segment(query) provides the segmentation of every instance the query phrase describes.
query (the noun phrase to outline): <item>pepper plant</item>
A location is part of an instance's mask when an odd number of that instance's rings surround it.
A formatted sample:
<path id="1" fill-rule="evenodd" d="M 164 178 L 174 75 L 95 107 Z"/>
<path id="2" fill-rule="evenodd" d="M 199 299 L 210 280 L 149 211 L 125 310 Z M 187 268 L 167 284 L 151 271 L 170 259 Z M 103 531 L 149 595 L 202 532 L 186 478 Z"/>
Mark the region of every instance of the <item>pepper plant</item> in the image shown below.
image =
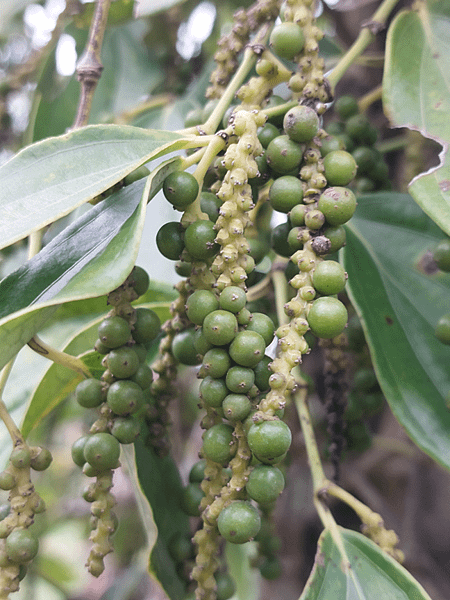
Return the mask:
<path id="1" fill-rule="evenodd" d="M 380 1 L 346 50 L 332 30 L 339 11 L 310 0 L 258 0 L 239 9 L 232 3 L 98 1 L 91 4 L 67 1 L 47 45 L 5 74 L 1 107 L 8 132 L 8 97 L 31 81 L 32 106 L 25 135 L 12 137 L 14 149 L 0 167 L 1 248 L 6 262 L 0 287 L 1 447 L 0 598 L 7 598 L 38 571 L 40 521 L 45 505 L 32 471 L 53 471 L 52 454 L 35 431 L 57 432 L 66 406 L 81 420 L 80 433 L 64 450 L 77 467 L 67 475 L 87 482 L 81 494 L 90 513 L 90 549 L 85 566 L 92 576 L 103 577 L 120 523 L 114 485 L 120 466 L 126 470 L 146 536 L 145 561 L 149 574 L 171 600 L 247 600 L 266 597 L 262 580 L 283 581 L 284 573 L 276 530 L 278 498 L 303 485 L 296 475 L 295 462 L 308 459 L 312 502 L 320 528 L 314 561 L 299 600 L 401 598 L 430 599 L 429 593 L 409 571 L 410 557 L 400 534 L 368 498 L 356 497 L 342 482 L 350 460 L 374 443 L 372 434 L 387 404 L 410 439 L 390 449 L 413 457 L 416 447 L 446 471 L 450 468 L 449 358 L 450 328 L 450 180 L 447 150 L 450 141 L 448 68 L 450 63 L 449 4 L 440 0 Z M 186 19 L 194 9 L 215 10 L 217 27 L 198 54 L 183 62 L 174 47 L 187 39 Z M 62 35 L 72 35 L 80 55 L 75 75 L 62 84 L 56 70 L 57 44 Z M 159 201 L 173 212 L 158 228 L 145 269 L 137 263 L 148 247 L 145 218 Z M 30 392 L 9 383 L 25 377 L 31 350 L 50 365 Z M 380 83 L 358 94 L 344 85 L 355 67 L 377 73 Z M 424 155 L 429 137 L 442 146 L 438 164 L 431 168 Z M 173 287 L 151 273 L 162 259 L 173 268 Z M 359 523 L 352 529 L 339 522 L 342 506 L 350 508 Z M 195 447 L 193 462 L 185 459 L 191 444 Z M 403 161 L 404 182 L 396 175 Z M 407 128 L 399 135 L 389 127 Z M 28 239 L 26 258 L 21 241 Z"/>

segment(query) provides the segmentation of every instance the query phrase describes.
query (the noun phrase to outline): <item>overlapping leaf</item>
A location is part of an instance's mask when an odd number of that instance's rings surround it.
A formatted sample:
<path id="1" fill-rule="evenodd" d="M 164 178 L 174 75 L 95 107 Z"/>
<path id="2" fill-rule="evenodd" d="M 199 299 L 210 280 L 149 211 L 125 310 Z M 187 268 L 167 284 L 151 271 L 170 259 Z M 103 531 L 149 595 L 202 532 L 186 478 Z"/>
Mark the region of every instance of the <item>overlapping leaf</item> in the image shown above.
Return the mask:
<path id="1" fill-rule="evenodd" d="M 450 311 L 450 275 L 439 272 L 427 276 L 427 255 L 442 237 L 442 233 L 414 202 L 410 196 L 396 193 L 379 193 L 360 198 L 356 214 L 351 221 L 343 254 L 344 265 L 349 277 L 347 286 L 352 303 L 361 317 L 379 382 L 394 414 L 417 445 L 442 465 L 450 469 L 450 414 L 445 404 L 445 398 L 450 389 L 450 376 L 449 372 L 450 348 L 440 343 L 434 335 L 434 329 L 439 318 Z"/>
<path id="2" fill-rule="evenodd" d="M 131 271 L 137 257 L 144 220 L 147 200 L 159 190 L 166 175 L 178 166 L 180 159 L 173 159 L 159 166 L 147 180 L 141 180 L 117 192 L 87 212 L 52 240 L 40 253 L 2 281 L 0 287 L 0 367 L 4 366 L 32 337 L 52 314 L 52 306 L 80 299 L 99 296 L 107 293 L 122 283 Z"/>
<path id="3" fill-rule="evenodd" d="M 58 137 L 46 139 L 27 147 L 0 167 L 0 248 L 5 247 L 69 213 L 76 208 L 110 188 L 142 164 L 176 150 L 186 148 L 188 143 L 175 133 L 162 131 L 148 130 L 127 126 L 107 125 L 98 125 L 83 128 Z"/>
<path id="4" fill-rule="evenodd" d="M 417 3 L 417 10 L 400 12 L 390 26 L 387 40 L 385 69 L 383 81 L 383 105 L 393 125 L 419 130 L 424 136 L 433 138 L 443 146 L 440 166 L 413 180 L 409 190 L 419 206 L 450 236 L 450 156 L 448 150 L 450 142 L 450 72 L 448 66 L 450 62 L 450 4 L 445 0 L 430 0 Z"/>
<path id="5" fill-rule="evenodd" d="M 344 555 L 326 529 L 320 537 L 313 571 L 299 600 L 378 600 L 382 599 L 397 600 L 432 600 L 423 588 L 400 564 L 383 552 L 371 540 L 356 532 L 345 529 L 339 529 L 339 533 L 343 543 Z"/>

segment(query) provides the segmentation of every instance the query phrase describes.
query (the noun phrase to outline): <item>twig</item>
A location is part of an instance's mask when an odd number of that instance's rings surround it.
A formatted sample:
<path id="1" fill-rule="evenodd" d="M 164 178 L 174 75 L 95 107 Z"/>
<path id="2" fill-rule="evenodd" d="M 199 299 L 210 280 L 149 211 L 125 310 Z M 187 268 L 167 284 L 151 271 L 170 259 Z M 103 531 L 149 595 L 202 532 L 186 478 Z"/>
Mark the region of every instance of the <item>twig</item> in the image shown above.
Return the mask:
<path id="1" fill-rule="evenodd" d="M 13 444 L 14 448 L 18 442 L 22 442 L 24 441 L 20 431 L 17 427 L 10 415 L 2 399 L 3 390 L 6 384 L 9 375 L 12 369 L 15 360 L 15 356 L 2 370 L 0 376 L 0 418 L 4 423 L 11 437 Z"/>
<path id="2" fill-rule="evenodd" d="M 38 336 L 34 336 L 28 343 L 28 345 L 32 350 L 56 363 L 71 369 L 90 378 L 91 375 L 88 369 L 80 359 L 55 349 L 43 342 Z"/>
<path id="3" fill-rule="evenodd" d="M 385 23 L 392 10 L 398 2 L 398 0 L 384 0 L 379 7 L 370 20 L 365 23 L 356 40 L 346 53 L 340 60 L 328 76 L 329 85 L 334 89 L 336 85 L 344 75 L 348 69 L 376 37 L 376 33 L 384 28 Z"/>
<path id="4" fill-rule="evenodd" d="M 81 84 L 81 90 L 77 113 L 72 130 L 84 126 L 88 123 L 94 92 L 101 75 L 103 68 L 100 58 L 102 44 L 111 0 L 97 0 L 97 4 L 91 25 L 87 45 L 77 65 L 77 77 Z"/>

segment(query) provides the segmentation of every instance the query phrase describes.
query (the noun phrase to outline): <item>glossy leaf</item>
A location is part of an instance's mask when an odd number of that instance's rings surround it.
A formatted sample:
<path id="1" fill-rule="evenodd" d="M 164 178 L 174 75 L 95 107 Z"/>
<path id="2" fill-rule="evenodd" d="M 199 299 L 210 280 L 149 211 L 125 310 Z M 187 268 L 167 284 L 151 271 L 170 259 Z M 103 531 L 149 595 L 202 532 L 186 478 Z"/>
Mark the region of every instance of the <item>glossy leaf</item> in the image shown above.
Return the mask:
<path id="1" fill-rule="evenodd" d="M 410 185 L 409 191 L 419 205 L 446 233 L 450 236 L 450 157 L 447 150 L 450 143 L 450 122 L 448 118 L 450 110 L 450 80 L 448 66 L 450 62 L 450 4 L 445 0 L 429 0 L 417 4 L 417 10 L 400 12 L 389 27 L 386 49 L 386 58 L 383 82 L 383 102 L 384 108 L 393 125 L 419 130 L 424 136 L 432 138 L 444 147 L 440 156 L 441 164 L 427 173 L 415 178 Z"/>
<path id="2" fill-rule="evenodd" d="M 358 207 L 347 232 L 347 244 L 343 251 L 343 263 L 349 277 L 347 287 L 350 298 L 362 322 L 379 382 L 393 412 L 415 443 L 443 466 L 450 469 L 450 414 L 445 404 L 445 398 L 450 389 L 449 363 L 450 359 L 450 347 L 440 343 L 434 335 L 434 329 L 439 318 L 450 311 L 450 275 L 439 272 L 428 276 L 430 252 L 442 237 L 442 233 L 412 200 L 410 196 L 396 193 L 378 193 L 359 198 Z"/>
<path id="3" fill-rule="evenodd" d="M 182 2 L 184 0 L 139 0 L 136 6 L 135 10 L 135 14 L 137 18 L 151 15 L 168 9 L 173 6 Z"/>
<path id="4" fill-rule="evenodd" d="M 382 599 L 397 600 L 432 600 L 420 584 L 398 563 L 384 552 L 368 538 L 354 531 L 338 528 L 345 553 L 345 557 L 327 530 L 323 532 L 319 540 L 314 566 L 300 600 L 378 600 Z"/>
<path id="5" fill-rule="evenodd" d="M 173 132 L 149 130 L 126 126 L 106 125 L 84 127 L 61 136 L 43 140 L 25 148 L 7 162 L 0 166 L 0 232 L 1 248 L 5 247 L 69 213 L 77 207 L 112 187 L 140 165 L 173 151 L 186 148 L 186 141 Z"/>
<path id="6" fill-rule="evenodd" d="M 86 213 L 52 240 L 40 253 L 0 283 L 0 366 L 4 366 L 31 338 L 43 325 L 46 319 L 50 318 L 54 309 L 42 308 L 79 299 L 100 296 L 114 289 L 125 280 L 135 263 L 145 216 L 146 201 L 159 190 L 166 175 L 179 164 L 179 159 L 172 159 L 160 165 L 147 180 L 141 180 L 117 192 Z"/>

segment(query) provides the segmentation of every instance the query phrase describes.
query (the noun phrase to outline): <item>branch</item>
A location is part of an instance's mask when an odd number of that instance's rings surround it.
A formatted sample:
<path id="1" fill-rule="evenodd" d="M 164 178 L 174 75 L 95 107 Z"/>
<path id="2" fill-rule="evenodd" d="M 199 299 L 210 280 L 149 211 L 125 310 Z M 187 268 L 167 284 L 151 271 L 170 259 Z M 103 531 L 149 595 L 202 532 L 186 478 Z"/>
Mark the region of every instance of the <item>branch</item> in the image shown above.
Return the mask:
<path id="1" fill-rule="evenodd" d="M 44 342 L 36 335 L 28 342 L 28 346 L 35 352 L 56 363 L 71 369 L 87 377 L 91 377 L 91 374 L 88 369 L 80 359 L 55 349 Z"/>
<path id="2" fill-rule="evenodd" d="M 91 108 L 94 92 L 101 75 L 103 68 L 100 58 L 102 44 L 111 0 L 97 0 L 97 3 L 89 34 L 89 38 L 85 49 L 77 65 L 77 77 L 81 84 L 81 91 L 76 118 L 72 130 L 87 125 Z"/>

